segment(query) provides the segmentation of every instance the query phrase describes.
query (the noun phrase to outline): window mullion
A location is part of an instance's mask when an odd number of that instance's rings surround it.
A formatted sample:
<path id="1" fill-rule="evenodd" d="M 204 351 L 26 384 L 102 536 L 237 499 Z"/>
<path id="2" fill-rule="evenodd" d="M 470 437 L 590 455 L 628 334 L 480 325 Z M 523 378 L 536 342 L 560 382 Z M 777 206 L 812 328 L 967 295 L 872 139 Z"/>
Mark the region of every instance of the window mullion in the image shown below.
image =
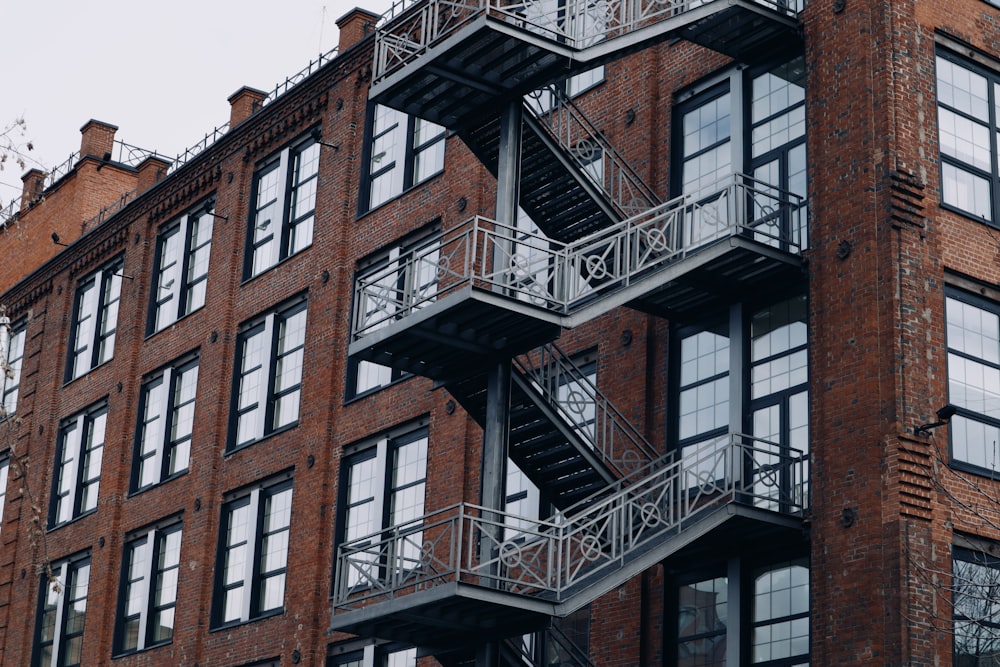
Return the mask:
<path id="1" fill-rule="evenodd" d="M 263 412 L 258 423 L 262 427 L 257 438 L 263 438 L 266 433 L 270 433 L 273 427 L 273 393 L 276 380 L 276 365 L 277 361 L 278 333 L 282 324 L 277 313 L 271 313 L 266 319 L 264 326 L 264 340 L 267 345 L 266 358 L 262 361 L 265 365 L 263 378 L 259 388 L 258 399 L 260 408 Z"/>
<path id="2" fill-rule="evenodd" d="M 64 648 L 63 643 L 64 627 L 65 601 L 68 594 L 69 577 L 68 573 L 69 563 L 63 563 L 59 568 L 59 573 L 53 572 L 52 576 L 59 585 L 61 589 L 57 596 L 53 632 L 50 667 L 58 667 L 61 662 L 61 655 Z M 46 598 L 50 587 L 54 584 L 46 579 L 45 592 Z"/>
<path id="3" fill-rule="evenodd" d="M 151 594 L 153 589 L 151 581 L 155 568 L 156 551 L 155 546 L 159 533 L 155 528 L 147 534 L 146 541 L 142 548 L 146 551 L 146 565 L 142 581 L 139 586 L 140 599 L 144 601 L 140 612 L 137 642 L 137 651 L 145 648 L 147 641 L 148 633 L 149 613 L 153 603 Z"/>
<path id="4" fill-rule="evenodd" d="M 290 166 L 294 163 L 291 148 L 285 148 L 280 155 L 277 200 L 279 205 L 277 225 L 273 238 L 277 244 L 277 257 L 279 261 L 288 255 L 288 238 L 290 223 L 291 205 L 290 198 L 292 190 L 291 184 L 294 175 Z"/>
<path id="5" fill-rule="evenodd" d="M 258 597 L 255 584 L 258 570 L 258 556 L 263 518 L 260 511 L 261 495 L 261 489 L 257 488 L 250 492 L 248 510 L 248 521 L 252 522 L 248 528 L 247 543 L 247 554 L 244 566 L 244 594 L 241 601 L 241 620 L 246 621 L 252 618 Z"/>
<path id="6" fill-rule="evenodd" d="M 78 505 L 83 478 L 84 444 L 84 436 L 87 425 L 87 416 L 85 412 L 76 417 L 75 421 L 76 427 L 72 430 L 67 438 L 67 447 L 71 446 L 74 457 L 72 467 L 74 468 L 72 472 L 70 490 L 70 496 L 67 500 L 70 512 L 69 520 L 77 516 L 80 510 Z"/>
<path id="7" fill-rule="evenodd" d="M 161 386 L 165 396 L 165 409 L 159 421 L 158 431 L 156 435 L 156 450 L 151 463 L 152 469 L 156 471 L 158 477 L 157 481 L 165 480 L 166 474 L 165 466 L 169 458 L 166 454 L 170 440 L 171 425 L 173 421 L 175 406 L 175 384 L 177 380 L 174 367 L 168 367 L 163 373 Z"/>

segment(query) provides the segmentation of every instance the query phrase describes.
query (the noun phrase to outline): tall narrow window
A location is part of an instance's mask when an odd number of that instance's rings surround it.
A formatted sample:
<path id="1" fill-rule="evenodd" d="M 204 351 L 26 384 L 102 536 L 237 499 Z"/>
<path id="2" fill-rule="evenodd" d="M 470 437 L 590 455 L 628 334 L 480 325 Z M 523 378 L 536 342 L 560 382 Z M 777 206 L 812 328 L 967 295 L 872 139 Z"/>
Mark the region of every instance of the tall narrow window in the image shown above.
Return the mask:
<path id="1" fill-rule="evenodd" d="M 431 302 L 436 297 L 440 251 L 440 242 L 436 226 L 432 231 L 424 230 L 412 238 L 408 238 L 380 251 L 359 264 L 359 271 L 371 276 L 369 285 L 377 289 L 367 290 L 360 297 L 362 310 L 359 314 L 359 324 L 370 331 L 385 325 L 395 318 L 404 303 L 416 309 Z M 349 366 L 348 399 L 379 389 L 399 379 L 404 375 L 401 371 L 367 361 L 352 359 Z"/>
<path id="2" fill-rule="evenodd" d="M 10 463 L 9 457 L 0 458 L 0 529 L 2 529 L 3 521 L 3 514 L 5 506 Z"/>
<path id="3" fill-rule="evenodd" d="M 306 299 L 299 298 L 264 316 L 248 323 L 242 327 L 237 340 L 237 351 L 233 422 L 230 434 L 229 449 L 238 448 L 258 440 L 274 432 L 297 423 L 301 396 L 301 381 L 306 329 Z"/>
<path id="4" fill-rule="evenodd" d="M 115 651 L 120 654 L 144 649 L 167 643 L 173 638 L 182 530 L 181 522 L 174 522 L 130 537 L 126 544 L 123 558 L 119 605 L 116 629 Z"/>
<path id="5" fill-rule="evenodd" d="M 199 362 L 197 357 L 186 357 L 148 377 L 143 384 L 139 408 L 140 418 L 136 433 L 137 437 L 131 484 L 131 491 L 138 491 L 168 479 L 187 470 L 192 436 Z"/>
<path id="6" fill-rule="evenodd" d="M 102 401 L 82 412 L 63 421 L 59 430 L 56 467 L 49 519 L 50 527 L 62 524 L 96 509 L 100 482 L 107 413 L 107 403 Z"/>
<path id="7" fill-rule="evenodd" d="M 10 416 L 16 412 L 20 384 L 26 332 L 26 323 L 22 322 L 12 326 L 9 332 L 6 354 L 6 368 L 0 368 L 0 405 L 0 419 L 6 416 Z M 1 348 L 0 353 L 5 352 Z"/>
<path id="8" fill-rule="evenodd" d="M 679 354 L 678 431 L 678 445 L 683 458 L 690 462 L 698 474 L 708 479 L 721 479 L 725 477 L 724 463 L 713 453 L 728 441 L 729 434 L 730 386 L 730 333 L 724 321 L 708 327 L 681 333 Z"/>
<path id="9" fill-rule="evenodd" d="M 727 645 L 726 636 L 729 610 L 728 599 L 728 581 L 726 577 L 715 577 L 692 582 L 680 587 L 678 592 L 677 663 L 680 667 L 725 667 L 727 658 Z"/>
<path id="10" fill-rule="evenodd" d="M 213 627 L 235 624 L 278 613 L 282 610 L 286 579 L 292 495 L 292 480 L 285 478 L 230 495 L 223 506 L 213 612 Z"/>
<path id="11" fill-rule="evenodd" d="M 981 551 L 956 546 L 953 550 L 952 600 L 954 631 L 953 636 L 954 664 L 958 666 L 995 665 L 1000 659 L 1000 595 L 1000 559 Z"/>
<path id="12" fill-rule="evenodd" d="M 152 301 L 147 332 L 152 333 L 162 329 L 204 305 L 205 300 L 214 218 L 214 207 L 209 201 L 168 224 L 160 230 L 157 241 L 154 278 L 151 297 Z"/>
<path id="13" fill-rule="evenodd" d="M 42 573 L 39 611 L 36 632 L 35 651 L 33 661 L 34 667 L 79 667 L 82 663 L 84 629 L 87 603 L 90 568 L 89 552 L 70 560 L 54 563 L 51 568 L 51 578 Z"/>
<path id="14" fill-rule="evenodd" d="M 949 397 L 949 403 L 958 407 L 958 413 L 950 420 L 951 460 L 953 464 L 981 473 L 994 474 L 1000 470 L 1000 356 L 1000 305 L 973 294 L 948 289 L 946 301 Z"/>
<path id="15" fill-rule="evenodd" d="M 281 151 L 278 155 L 263 164 L 255 173 L 253 195 L 254 207 L 251 213 L 248 237 L 248 249 L 244 274 L 246 278 L 252 277 L 310 246 L 312 242 L 319 166 L 320 145 L 311 137 Z"/>
<path id="16" fill-rule="evenodd" d="M 753 665 L 807 665 L 809 652 L 809 571 L 805 564 L 789 563 L 769 567 L 757 574 L 754 580 L 751 645 Z"/>
<path id="17" fill-rule="evenodd" d="M 938 126 L 941 163 L 941 200 L 945 204 L 992 225 L 999 225 L 997 195 L 999 185 L 997 136 L 1000 131 L 1000 75 L 975 65 L 949 52 L 940 51 L 936 60 L 937 76 Z"/>
<path id="18" fill-rule="evenodd" d="M 112 358 L 115 344 L 118 312 L 122 281 L 123 259 L 118 258 L 99 270 L 85 277 L 79 282 L 75 297 L 66 380 L 74 379 Z"/>
<path id="19" fill-rule="evenodd" d="M 341 541 L 352 542 L 390 527 L 400 527 L 412 523 L 424 514 L 428 436 L 426 427 L 409 431 L 403 429 L 347 449 L 342 470 L 342 501 L 340 505 Z M 419 530 L 412 530 L 400 539 L 396 552 L 399 558 L 398 566 L 411 567 L 419 561 L 421 539 Z M 348 572 L 348 585 L 352 586 L 360 582 L 379 579 L 379 564 L 372 558 L 370 567 L 355 563 L 356 568 Z"/>
<path id="20" fill-rule="evenodd" d="M 382 105 L 375 105 L 372 111 L 371 128 L 367 158 L 368 166 L 367 186 L 363 190 L 361 200 L 362 212 L 374 208 L 443 170 L 446 132 L 443 127 Z"/>

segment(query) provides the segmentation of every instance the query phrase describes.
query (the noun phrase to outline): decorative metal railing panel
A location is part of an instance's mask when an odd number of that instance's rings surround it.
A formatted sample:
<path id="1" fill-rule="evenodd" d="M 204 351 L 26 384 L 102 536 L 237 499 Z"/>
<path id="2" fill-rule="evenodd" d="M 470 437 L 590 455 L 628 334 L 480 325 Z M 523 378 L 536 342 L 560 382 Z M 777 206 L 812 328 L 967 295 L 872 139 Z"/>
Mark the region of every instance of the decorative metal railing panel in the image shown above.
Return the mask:
<path id="1" fill-rule="evenodd" d="M 489 587 L 507 593 L 537 597 L 558 604 L 623 567 L 628 561 L 680 533 L 697 518 L 733 502 L 798 516 L 807 508 L 807 458 L 802 452 L 744 435 L 733 435 L 728 443 L 710 443 L 693 453 L 614 485 L 611 494 L 602 493 L 577 505 L 556 521 L 534 520 L 464 503 L 432 513 L 415 522 L 340 545 L 337 556 L 334 612 L 358 608 L 450 582 L 461 582 Z M 517 524 L 517 531 L 511 531 L 504 524 Z"/>
<path id="2" fill-rule="evenodd" d="M 531 94 L 526 101 L 526 112 L 534 116 L 578 166 L 592 184 L 601 190 L 623 218 L 635 216 L 655 207 L 661 203 L 658 197 L 582 112 L 559 86 L 549 86 Z"/>
<path id="3" fill-rule="evenodd" d="M 682 196 L 567 245 L 497 223 L 478 216 L 444 234 L 439 244 L 411 253 L 390 265 L 360 274 L 356 280 L 352 333 L 354 341 L 414 312 L 454 290 L 470 285 L 562 315 L 569 315 L 600 296 L 637 283 L 659 268 L 684 258 L 718 239 L 741 235 L 792 254 L 800 253 L 805 224 L 801 197 L 758 182 L 738 173 L 705 197 Z"/>
<path id="4" fill-rule="evenodd" d="M 569 424 L 574 426 L 578 435 L 582 437 L 602 462 L 621 479 L 660 459 L 655 449 L 644 437 L 611 403 L 581 369 L 552 342 L 538 349 L 514 359 L 514 363 L 532 382 L 553 409 Z"/>
<path id="5" fill-rule="evenodd" d="M 398 3 L 384 16 L 376 30 L 375 56 L 373 77 L 375 83 L 400 69 L 477 17 L 486 15 L 551 40 L 561 45 L 580 50 L 601 41 L 624 35 L 657 22 L 680 15 L 692 9 L 710 4 L 713 0 L 589 0 L 560 2 L 553 0 L 524 0 L 517 2 L 502 0 L 428 0 L 422 3 Z M 755 0 L 757 4 L 783 16 L 796 17 L 802 1 Z"/>

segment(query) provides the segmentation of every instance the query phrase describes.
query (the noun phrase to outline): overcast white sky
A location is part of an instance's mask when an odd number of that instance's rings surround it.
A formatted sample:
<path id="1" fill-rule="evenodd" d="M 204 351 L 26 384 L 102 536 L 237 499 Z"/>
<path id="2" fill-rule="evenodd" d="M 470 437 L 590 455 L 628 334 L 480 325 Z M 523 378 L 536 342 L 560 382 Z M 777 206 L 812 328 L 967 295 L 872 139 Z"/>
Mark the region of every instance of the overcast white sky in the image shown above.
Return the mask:
<path id="1" fill-rule="evenodd" d="M 317 56 L 337 46 L 339 36 L 335 21 L 357 5 L 380 14 L 389 8 L 391 0 L 172 0 L 166 3 L 137 0 L 0 0 L 0 23 L 4 33 L 0 45 L 0 129 L 22 116 L 34 148 L 31 154 L 47 170 L 64 162 L 80 145 L 80 128 L 91 118 L 118 126 L 117 140 L 172 157 L 200 141 L 206 133 L 229 120 L 228 97 L 244 85 L 267 91 L 302 69 Z M 0 207 L 20 195 L 22 170 L 15 164 L 0 171 Z"/>

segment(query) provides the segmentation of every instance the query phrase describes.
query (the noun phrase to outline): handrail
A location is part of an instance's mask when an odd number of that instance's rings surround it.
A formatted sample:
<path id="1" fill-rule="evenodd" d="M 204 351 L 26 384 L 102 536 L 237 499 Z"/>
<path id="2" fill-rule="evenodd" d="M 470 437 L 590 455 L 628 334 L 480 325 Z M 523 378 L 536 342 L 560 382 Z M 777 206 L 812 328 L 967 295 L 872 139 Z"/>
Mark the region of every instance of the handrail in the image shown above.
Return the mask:
<path id="1" fill-rule="evenodd" d="M 741 174 L 735 174 L 705 196 L 684 195 L 638 215 L 570 243 L 561 243 L 477 216 L 443 234 L 439 242 L 407 254 L 390 263 L 362 273 L 356 278 L 351 340 L 357 340 L 412 313 L 459 288 L 472 285 L 539 308 L 556 315 L 567 316 L 592 303 L 594 298 L 640 282 L 656 269 L 684 258 L 720 239 L 741 235 L 792 254 L 799 254 L 805 229 L 803 198 Z M 422 275 L 437 276 L 431 281 L 418 278 Z"/>
<path id="2" fill-rule="evenodd" d="M 576 512 L 551 521 L 526 518 L 466 503 L 455 504 L 411 522 L 340 545 L 337 553 L 334 613 L 400 597 L 414 591 L 452 582 L 486 585 L 507 593 L 531 596 L 557 604 L 569 601 L 576 593 L 621 569 L 631 557 L 682 532 L 693 520 L 733 503 L 798 517 L 808 508 L 808 456 L 797 450 L 742 434 L 735 434 L 725 443 L 712 441 L 641 478 L 622 483 L 613 495 L 596 495 Z"/>
<path id="3" fill-rule="evenodd" d="M 560 86 L 548 86 L 529 95 L 525 105 L 525 113 L 536 119 L 539 123 L 575 162 L 591 183 L 604 192 L 621 217 L 625 218 L 640 214 L 659 205 L 662 201 L 630 166 L 599 129 L 594 126 Z M 595 174 L 591 165 L 600 161 L 601 173 Z M 543 103 L 544 95 L 549 95 L 550 104 Z"/>
<path id="4" fill-rule="evenodd" d="M 551 342 L 532 352 L 513 359 L 515 366 L 531 380 L 545 399 L 577 433 L 618 477 L 622 478 L 657 460 L 659 456 L 655 449 L 635 427 L 629 422 L 576 364 L 555 343 Z M 568 395 L 561 399 L 558 391 L 567 387 Z M 593 423 L 586 426 L 579 425 L 587 418 L 593 418 Z"/>
<path id="5" fill-rule="evenodd" d="M 422 3 L 410 2 L 396 3 L 380 20 L 376 28 L 375 57 L 372 83 L 377 83 L 398 70 L 476 18 L 486 15 L 580 52 L 597 42 L 625 35 L 638 29 L 708 4 L 713 0 L 592 0 L 583 2 L 561 3 L 548 0 L 524 0 L 517 2 L 502 0 L 428 0 Z M 753 0 L 756 4 L 783 16 L 796 18 L 802 1 L 766 0 Z"/>

